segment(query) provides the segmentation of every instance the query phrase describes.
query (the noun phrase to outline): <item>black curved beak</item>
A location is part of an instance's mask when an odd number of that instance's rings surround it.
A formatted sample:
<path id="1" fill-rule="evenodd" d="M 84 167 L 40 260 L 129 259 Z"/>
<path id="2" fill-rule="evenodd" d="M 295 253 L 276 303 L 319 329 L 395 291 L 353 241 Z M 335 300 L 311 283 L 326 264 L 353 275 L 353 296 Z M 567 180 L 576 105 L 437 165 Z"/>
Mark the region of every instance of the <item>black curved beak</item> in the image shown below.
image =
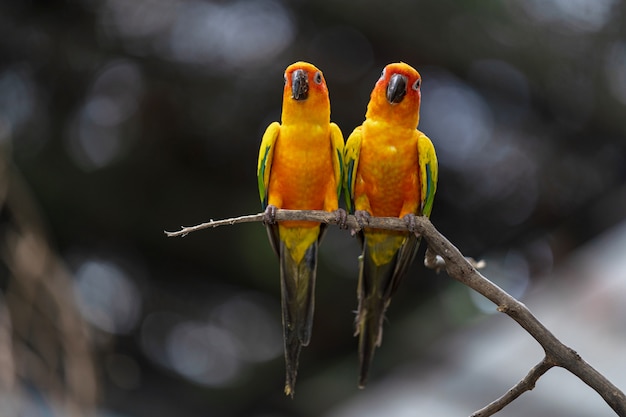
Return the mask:
<path id="1" fill-rule="evenodd" d="M 386 92 L 386 98 L 390 104 L 396 104 L 400 103 L 403 99 L 407 92 L 407 86 L 408 80 L 406 76 L 399 74 L 393 74 L 390 79 Z"/>
<path id="2" fill-rule="evenodd" d="M 308 77 L 306 71 L 301 69 L 293 71 L 292 78 L 292 98 L 299 101 L 302 100 L 306 100 L 308 96 Z"/>

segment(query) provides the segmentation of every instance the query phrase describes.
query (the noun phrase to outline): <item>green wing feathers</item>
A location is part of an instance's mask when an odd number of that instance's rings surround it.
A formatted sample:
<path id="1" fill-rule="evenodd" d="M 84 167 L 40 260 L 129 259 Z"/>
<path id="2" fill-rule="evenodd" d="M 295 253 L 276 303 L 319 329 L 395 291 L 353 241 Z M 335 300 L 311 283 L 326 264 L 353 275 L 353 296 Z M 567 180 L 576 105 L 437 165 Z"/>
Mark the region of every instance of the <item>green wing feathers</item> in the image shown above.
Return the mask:
<path id="1" fill-rule="evenodd" d="M 258 158 L 257 173 L 258 187 L 263 209 L 267 208 L 268 200 L 268 191 L 272 161 L 275 143 L 279 135 L 280 129 L 280 125 L 278 122 L 274 122 L 269 125 L 264 134 L 262 139 Z"/>
<path id="2" fill-rule="evenodd" d="M 346 143 L 344 153 L 344 179 L 343 183 L 347 208 L 349 213 L 354 213 L 354 190 L 355 184 L 362 138 L 361 128 L 359 125 L 352 133 L 349 137 Z"/>
<path id="3" fill-rule="evenodd" d="M 343 186 L 344 168 L 344 140 L 340 128 L 334 123 L 330 123 L 330 133 L 332 156 L 334 176 L 337 186 L 336 190 L 338 200 L 340 197 Z"/>

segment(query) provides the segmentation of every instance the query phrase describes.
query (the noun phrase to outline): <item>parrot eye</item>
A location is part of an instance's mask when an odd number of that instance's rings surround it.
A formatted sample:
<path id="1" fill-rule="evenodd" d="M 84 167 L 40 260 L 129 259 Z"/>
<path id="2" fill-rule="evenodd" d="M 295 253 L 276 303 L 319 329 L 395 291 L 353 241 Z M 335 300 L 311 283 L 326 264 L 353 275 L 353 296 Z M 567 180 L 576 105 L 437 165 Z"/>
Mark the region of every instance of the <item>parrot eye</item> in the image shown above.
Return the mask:
<path id="1" fill-rule="evenodd" d="M 385 69 L 383 69 L 381 73 L 380 79 L 384 79 L 385 77 Z"/>
<path id="2" fill-rule="evenodd" d="M 317 71 L 314 76 L 314 82 L 317 84 L 321 84 L 322 82 L 322 74 L 318 71 Z"/>
<path id="3" fill-rule="evenodd" d="M 284 75 L 284 81 L 286 85 L 288 81 L 288 79 L 287 75 L 285 72 Z"/>
<path id="4" fill-rule="evenodd" d="M 421 80 L 419 77 L 412 86 L 412 89 L 416 91 L 418 91 L 421 85 Z"/>

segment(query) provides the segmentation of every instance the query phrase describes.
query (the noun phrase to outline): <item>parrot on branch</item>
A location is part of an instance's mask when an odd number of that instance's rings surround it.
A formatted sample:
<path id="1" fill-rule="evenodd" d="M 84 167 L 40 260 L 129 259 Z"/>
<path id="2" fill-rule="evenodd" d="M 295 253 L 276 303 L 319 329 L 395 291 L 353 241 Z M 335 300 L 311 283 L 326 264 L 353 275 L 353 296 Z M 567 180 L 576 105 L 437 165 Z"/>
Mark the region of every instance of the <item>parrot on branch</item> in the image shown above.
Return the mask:
<path id="1" fill-rule="evenodd" d="M 287 221 L 276 223 L 275 216 L 277 209 L 323 210 L 336 212 L 337 220 L 341 227 L 346 228 L 346 211 L 337 207 L 342 188 L 344 139 L 338 126 L 330 121 L 330 104 L 328 90 L 322 72 L 312 64 L 298 61 L 286 68 L 281 121 L 270 124 L 264 133 L 259 152 L 257 170 L 258 186 L 270 243 L 279 260 L 283 331 L 286 367 L 285 393 L 293 397 L 301 348 L 310 343 L 314 311 L 314 295 L 318 250 L 326 225 L 308 221 Z"/>
<path id="2" fill-rule="evenodd" d="M 393 63 L 385 67 L 371 94 L 364 122 L 353 131 L 346 143 L 344 157 L 344 183 L 348 210 L 354 214 L 359 224 L 364 227 L 359 235 L 362 243 L 362 253 L 359 258 L 358 307 L 355 325 L 355 336 L 359 336 L 359 354 L 360 366 L 359 387 L 364 388 L 375 349 L 381 345 L 384 315 L 394 294 L 412 262 L 419 246 L 420 238 L 414 233 L 416 216 L 430 216 L 438 179 L 438 166 L 435 150 L 429 138 L 418 129 L 421 94 L 421 76 L 415 69 L 404 63 Z M 370 216 L 404 218 L 410 232 L 401 232 L 367 228 L 367 221 Z"/>

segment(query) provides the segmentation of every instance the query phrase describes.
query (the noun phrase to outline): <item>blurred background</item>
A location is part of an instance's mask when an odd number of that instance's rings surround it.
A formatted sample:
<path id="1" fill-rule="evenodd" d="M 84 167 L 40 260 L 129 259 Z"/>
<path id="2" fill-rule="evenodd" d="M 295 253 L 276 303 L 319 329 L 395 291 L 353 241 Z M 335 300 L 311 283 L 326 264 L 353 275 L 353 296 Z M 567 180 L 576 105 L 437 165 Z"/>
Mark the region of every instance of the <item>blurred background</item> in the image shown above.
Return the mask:
<path id="1" fill-rule="evenodd" d="M 386 63 L 404 60 L 423 74 L 421 128 L 434 142 L 440 162 L 440 180 L 432 221 L 465 255 L 487 260 L 484 274 L 524 302 L 558 336 L 622 389 L 626 388 L 626 34 L 626 3 L 616 0 L 388 1 L 26 0 L 2 0 L 0 8 L 0 412 L 4 416 L 95 416 L 99 417 L 202 416 L 246 417 L 467 415 L 501 395 L 542 358 L 541 348 L 516 324 L 463 286 L 416 263 L 388 311 L 383 347 L 377 351 L 368 388 L 358 391 L 356 341 L 353 336 L 358 244 L 348 233 L 332 228 L 321 247 L 313 343 L 303 351 L 295 399 L 285 398 L 277 263 L 261 224 L 245 224 L 194 233 L 182 239 L 165 238 L 163 230 L 261 211 L 255 177 L 257 150 L 266 125 L 280 118 L 284 68 L 293 62 L 306 59 L 323 70 L 330 90 L 332 117 L 347 136 L 363 119 L 370 91 Z M 555 369 L 501 415 L 613 416 L 600 397 L 572 375 Z"/>

